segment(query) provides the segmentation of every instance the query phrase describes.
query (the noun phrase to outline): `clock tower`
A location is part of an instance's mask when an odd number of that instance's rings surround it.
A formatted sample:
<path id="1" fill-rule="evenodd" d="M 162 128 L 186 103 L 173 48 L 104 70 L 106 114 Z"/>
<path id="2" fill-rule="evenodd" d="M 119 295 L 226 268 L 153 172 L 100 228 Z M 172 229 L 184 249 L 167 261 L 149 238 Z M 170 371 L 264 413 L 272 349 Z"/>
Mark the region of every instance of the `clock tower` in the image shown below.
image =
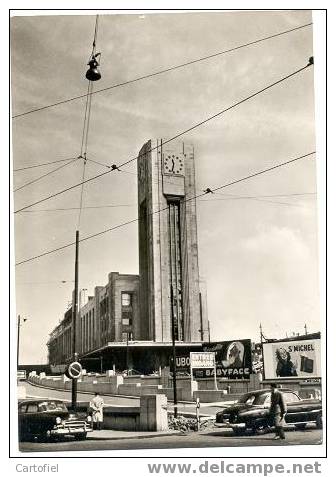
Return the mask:
<path id="1" fill-rule="evenodd" d="M 208 325 L 206 313 L 202 308 L 204 301 L 200 291 L 198 260 L 196 202 L 193 198 L 196 194 L 195 185 L 194 152 L 193 146 L 180 142 L 164 144 L 164 140 L 149 140 L 142 148 L 139 154 L 137 163 L 138 169 L 139 259 L 140 287 L 140 339 L 158 342 L 171 342 L 172 324 L 173 318 L 175 339 L 181 342 L 200 342 Z"/>

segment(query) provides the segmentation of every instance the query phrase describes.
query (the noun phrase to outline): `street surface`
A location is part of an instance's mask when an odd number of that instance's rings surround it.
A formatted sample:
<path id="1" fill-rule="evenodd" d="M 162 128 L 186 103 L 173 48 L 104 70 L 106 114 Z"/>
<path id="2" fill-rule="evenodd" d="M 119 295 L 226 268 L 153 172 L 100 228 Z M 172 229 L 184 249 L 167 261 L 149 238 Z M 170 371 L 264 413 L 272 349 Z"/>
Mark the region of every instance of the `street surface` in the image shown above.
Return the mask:
<path id="1" fill-rule="evenodd" d="M 286 440 L 273 440 L 274 434 L 235 436 L 230 429 L 223 429 L 210 426 L 206 429 L 199 432 L 160 434 L 154 435 L 149 432 L 147 437 L 143 434 L 108 430 L 96 431 L 89 435 L 86 441 L 77 442 L 70 437 L 58 442 L 20 442 L 20 452 L 51 452 L 105 450 L 161 449 L 174 448 L 190 448 L 229 447 L 262 446 L 314 445 L 322 443 L 322 430 L 317 430 L 313 424 L 302 431 L 291 429 L 286 430 Z M 70 392 L 39 388 L 25 383 L 27 397 L 51 397 L 67 400 L 71 399 Z M 112 405 L 135 405 L 139 404 L 139 399 L 127 398 L 116 396 L 104 396 L 105 403 Z M 201 414 L 214 415 L 220 407 L 206 404 L 201 410 Z M 188 404 L 181 404 L 178 409 L 190 412 L 195 412 L 195 406 Z M 78 393 L 78 401 L 87 401 L 91 398 L 90 394 Z"/>
<path id="2" fill-rule="evenodd" d="M 269 434 L 258 436 L 250 436 L 238 437 L 234 436 L 230 430 L 216 430 L 216 429 L 198 433 L 192 432 L 185 434 L 174 434 L 167 436 L 128 438 L 120 438 L 114 439 L 107 436 L 103 436 L 104 431 L 101 431 L 102 437 L 97 438 L 89 436 L 86 441 L 79 442 L 68 439 L 63 442 L 55 442 L 51 443 L 45 442 L 24 442 L 20 443 L 20 451 L 25 452 L 51 452 L 106 450 L 160 449 L 179 448 L 235 447 L 256 446 L 278 446 L 305 445 L 320 444 L 322 440 L 322 431 L 311 428 L 304 431 L 286 431 L 286 440 L 273 440 L 274 434 Z M 109 431 L 110 436 L 113 431 Z"/>

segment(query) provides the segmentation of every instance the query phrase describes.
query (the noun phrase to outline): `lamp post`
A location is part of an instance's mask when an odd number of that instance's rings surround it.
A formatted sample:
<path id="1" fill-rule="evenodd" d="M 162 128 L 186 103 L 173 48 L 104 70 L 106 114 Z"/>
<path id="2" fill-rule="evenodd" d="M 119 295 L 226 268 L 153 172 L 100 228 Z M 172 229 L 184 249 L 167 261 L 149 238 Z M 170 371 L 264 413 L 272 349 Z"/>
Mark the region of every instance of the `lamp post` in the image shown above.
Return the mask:
<path id="1" fill-rule="evenodd" d="M 172 346 L 173 364 L 172 362 L 173 368 L 173 389 L 174 409 L 174 417 L 177 418 L 177 393 L 176 372 L 176 358 L 175 337 L 174 309 L 173 300 L 173 287 L 171 284 L 171 323 L 172 331 L 171 329 L 172 339 Z"/>
<path id="2" fill-rule="evenodd" d="M 127 330 L 126 335 L 126 363 L 127 377 L 129 374 L 129 351 L 128 347 L 129 343 L 129 333 Z"/>
<path id="3" fill-rule="evenodd" d="M 21 320 L 23 320 L 23 322 L 26 322 L 28 320 L 25 318 L 22 319 L 18 314 L 17 329 L 17 369 L 19 366 L 19 359 L 20 341 L 20 334 Z"/>
<path id="4" fill-rule="evenodd" d="M 77 321 L 78 299 L 78 273 L 79 239 L 79 232 L 77 229 L 76 233 L 75 264 L 75 286 L 73 299 L 72 320 L 72 346 L 73 360 L 76 361 L 78 356 L 76 346 L 77 348 L 76 331 Z M 72 410 L 76 411 L 77 403 L 77 379 L 72 379 Z"/>
<path id="5" fill-rule="evenodd" d="M 201 336 L 201 341 L 202 343 L 204 338 L 203 321 L 203 317 L 202 300 L 202 295 L 203 294 L 199 293 L 199 297 L 200 313 L 200 327 L 199 331 Z"/>

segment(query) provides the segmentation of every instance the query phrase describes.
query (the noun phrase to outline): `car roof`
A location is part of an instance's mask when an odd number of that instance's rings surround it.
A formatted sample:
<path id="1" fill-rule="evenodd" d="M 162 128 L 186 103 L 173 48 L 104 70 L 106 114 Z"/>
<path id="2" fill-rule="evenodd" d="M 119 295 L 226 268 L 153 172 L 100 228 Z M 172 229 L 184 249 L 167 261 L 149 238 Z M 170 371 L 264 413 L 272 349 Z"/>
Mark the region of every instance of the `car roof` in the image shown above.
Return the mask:
<path id="1" fill-rule="evenodd" d="M 260 395 L 272 392 L 270 388 L 266 388 L 268 389 L 263 389 L 259 390 L 251 391 L 244 393 L 244 395 Z M 287 388 L 276 388 L 282 392 L 291 392 L 296 393 L 294 390 Z"/>
<path id="2" fill-rule="evenodd" d="M 54 402 L 63 403 L 65 404 L 63 400 L 50 398 L 37 398 L 35 399 L 21 399 L 17 402 L 20 404 L 41 403 L 44 402 Z"/>

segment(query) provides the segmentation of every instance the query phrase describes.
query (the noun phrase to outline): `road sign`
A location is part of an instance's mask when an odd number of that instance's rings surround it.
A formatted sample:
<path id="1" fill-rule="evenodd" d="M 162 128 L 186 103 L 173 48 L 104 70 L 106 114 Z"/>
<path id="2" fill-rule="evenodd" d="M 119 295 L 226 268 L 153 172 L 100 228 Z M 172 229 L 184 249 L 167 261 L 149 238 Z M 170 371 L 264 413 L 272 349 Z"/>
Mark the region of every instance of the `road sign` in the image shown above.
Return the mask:
<path id="1" fill-rule="evenodd" d="M 68 374 L 71 379 L 78 379 L 81 375 L 82 371 L 82 367 L 80 363 L 76 361 L 75 361 L 71 363 L 68 368 L 67 371 Z"/>
<path id="2" fill-rule="evenodd" d="M 190 352 L 190 365 L 191 383 L 191 387 L 193 387 L 193 369 L 197 368 L 199 369 L 210 368 L 214 368 L 214 382 L 215 388 L 217 391 L 216 368 L 216 361 L 215 356 L 216 358 L 215 352 Z"/>
<path id="3" fill-rule="evenodd" d="M 193 368 L 213 368 L 215 365 L 215 353 L 213 352 L 191 352 L 190 355 L 190 366 Z"/>

